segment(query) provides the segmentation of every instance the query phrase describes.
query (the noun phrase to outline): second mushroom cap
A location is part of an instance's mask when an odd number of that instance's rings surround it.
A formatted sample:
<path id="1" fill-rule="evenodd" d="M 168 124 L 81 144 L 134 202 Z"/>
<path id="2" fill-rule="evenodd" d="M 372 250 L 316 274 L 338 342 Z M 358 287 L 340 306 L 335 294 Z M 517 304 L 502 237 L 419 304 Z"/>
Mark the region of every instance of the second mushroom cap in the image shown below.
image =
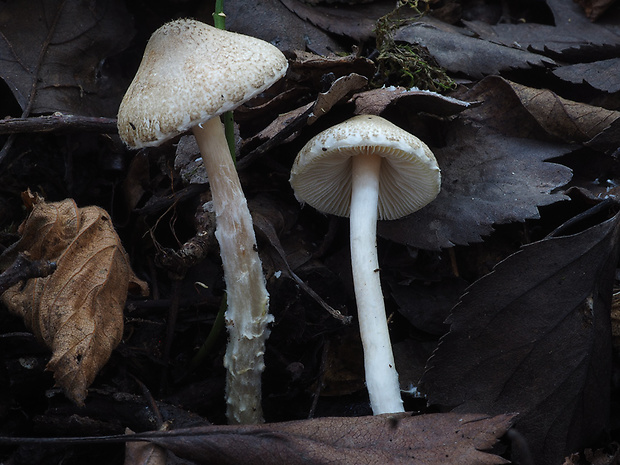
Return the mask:
<path id="1" fill-rule="evenodd" d="M 441 181 L 440 172 L 436 159 L 428 147 L 416 137 L 381 117 L 369 115 L 360 115 L 327 129 L 313 138 L 302 148 L 291 170 L 291 184 L 299 201 L 310 205 L 321 212 L 348 217 L 350 212 L 351 186 L 351 157 L 375 154 L 383 158 L 379 183 L 378 218 L 388 220 L 401 218 L 418 210 L 432 201 L 439 194 Z"/>

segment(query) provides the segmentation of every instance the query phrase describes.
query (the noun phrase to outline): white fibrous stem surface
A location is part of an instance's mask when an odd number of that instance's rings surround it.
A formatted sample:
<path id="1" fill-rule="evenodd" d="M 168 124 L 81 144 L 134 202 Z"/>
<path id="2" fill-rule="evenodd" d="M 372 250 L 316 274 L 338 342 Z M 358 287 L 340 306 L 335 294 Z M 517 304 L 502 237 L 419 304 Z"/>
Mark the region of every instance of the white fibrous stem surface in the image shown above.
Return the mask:
<path id="1" fill-rule="evenodd" d="M 226 396 L 228 421 L 232 424 L 254 424 L 263 422 L 261 403 L 261 378 L 264 367 L 265 342 L 269 334 L 268 324 L 274 319 L 268 312 L 269 297 L 256 244 L 252 220 L 236 169 L 226 142 L 223 126 L 219 118 L 212 118 L 193 130 L 202 155 L 209 180 L 216 217 L 216 237 L 219 243 L 226 285 L 227 309 L 225 316 L 229 338 L 224 363 L 227 370 Z"/>
<path id="2" fill-rule="evenodd" d="M 404 412 L 400 388 L 389 335 L 383 296 L 381 288 L 376 241 L 376 234 L 378 210 L 379 174 L 382 158 L 372 153 L 352 156 L 352 165 L 353 169 L 350 220 L 350 230 L 352 269 L 361 339 L 363 346 L 366 383 L 373 414 Z"/>

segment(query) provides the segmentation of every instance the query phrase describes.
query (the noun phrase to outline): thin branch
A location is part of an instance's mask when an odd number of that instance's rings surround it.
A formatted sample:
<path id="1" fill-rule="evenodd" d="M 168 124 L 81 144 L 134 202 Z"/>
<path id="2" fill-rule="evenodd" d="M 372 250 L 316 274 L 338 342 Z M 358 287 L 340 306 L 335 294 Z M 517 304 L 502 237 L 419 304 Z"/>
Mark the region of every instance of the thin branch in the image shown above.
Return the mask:
<path id="1" fill-rule="evenodd" d="M 56 113 L 48 116 L 20 118 L 8 118 L 0 120 L 0 134 L 35 133 L 58 132 L 82 132 L 113 133 L 117 132 L 116 118 L 93 117 L 89 117 L 74 115 L 67 115 Z"/>
<path id="2" fill-rule="evenodd" d="M 48 276 L 56 269 L 56 263 L 46 260 L 30 261 L 23 253 L 19 253 L 13 264 L 0 275 L 0 296 L 8 289 L 18 283 L 33 278 Z"/>

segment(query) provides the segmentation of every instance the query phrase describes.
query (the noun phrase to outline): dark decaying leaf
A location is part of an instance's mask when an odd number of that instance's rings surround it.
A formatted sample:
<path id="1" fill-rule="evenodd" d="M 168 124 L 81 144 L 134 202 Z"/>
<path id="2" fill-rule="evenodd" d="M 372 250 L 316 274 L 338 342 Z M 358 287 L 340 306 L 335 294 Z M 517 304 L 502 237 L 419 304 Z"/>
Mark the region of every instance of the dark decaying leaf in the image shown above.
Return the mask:
<path id="1" fill-rule="evenodd" d="M 491 448 L 510 426 L 514 414 L 504 414 L 493 416 L 470 414 L 439 414 L 415 416 L 406 413 L 364 417 L 342 418 L 320 418 L 310 420 L 247 426 L 214 426 L 176 430 L 167 434 L 157 433 L 153 434 L 145 433 L 136 435 L 170 450 L 183 459 L 191 460 L 198 464 L 221 465 L 254 464 L 266 465 L 361 464 L 370 465 L 401 464 L 414 465 L 418 464 L 433 465 L 456 463 L 463 465 L 480 465 L 503 464 L 508 462 L 500 457 L 483 451 Z"/>
<path id="2" fill-rule="evenodd" d="M 530 137 L 553 141 L 584 142 L 592 139 L 608 130 L 620 117 L 620 112 L 565 99 L 549 90 L 529 87 L 494 76 L 484 79 L 465 95 L 470 99 L 478 99 L 488 103 L 484 106 L 467 113 L 468 117 L 502 133 L 519 137 Z"/>
<path id="3" fill-rule="evenodd" d="M 439 65 L 449 71 L 463 73 L 474 78 L 481 78 L 486 75 L 497 74 L 501 71 L 553 64 L 553 60 L 527 51 L 502 45 L 467 35 L 467 31 L 455 27 L 447 28 L 438 26 L 437 21 L 419 21 L 400 28 L 393 34 L 395 40 L 419 45 L 425 47 L 435 59 Z"/>
<path id="4" fill-rule="evenodd" d="M 620 147 L 620 119 L 616 119 L 611 125 L 590 140 L 585 143 L 585 145 L 602 151 L 606 151 L 613 147 Z"/>
<path id="5" fill-rule="evenodd" d="M 378 231 L 380 235 L 393 241 L 425 249 L 435 249 L 449 247 L 455 244 L 468 244 L 482 241 L 481 236 L 489 234 L 492 230 L 492 225 L 539 217 L 537 206 L 550 204 L 565 198 L 562 194 L 553 194 L 552 190 L 570 181 L 571 171 L 567 167 L 543 161 L 564 154 L 568 150 L 563 146 L 530 139 L 509 137 L 460 121 L 450 125 L 446 148 L 433 149 L 442 173 L 442 189 L 437 198 L 423 209 L 400 220 L 380 222 Z"/>
<path id="6" fill-rule="evenodd" d="M 458 301 L 467 286 L 466 281 L 460 278 L 445 278 L 437 283 L 425 283 L 421 284 L 416 282 L 403 284 L 389 280 L 391 295 L 398 306 L 398 312 L 406 318 L 415 327 L 430 334 L 441 336 L 448 330 L 445 321 L 451 310 Z"/>
<path id="7" fill-rule="evenodd" d="M 314 124 L 320 117 L 328 113 L 334 105 L 338 104 L 342 100 L 349 94 L 367 85 L 368 79 L 364 76 L 355 73 L 351 73 L 339 78 L 334 81 L 327 92 L 322 92 L 318 94 L 316 101 L 312 108 L 312 113 L 308 119 L 308 125 Z"/>
<path id="8" fill-rule="evenodd" d="M 577 0 L 577 2 L 584 10 L 588 18 L 592 20 L 595 20 L 603 14 L 611 5 L 618 0 Z"/>
<path id="9" fill-rule="evenodd" d="M 620 91 L 620 81 L 618 77 L 620 74 L 620 58 L 613 58 L 590 63 L 583 63 L 565 66 L 555 69 L 552 73 L 560 78 L 571 83 L 580 84 L 584 82 L 597 89 L 610 93 L 614 93 Z"/>
<path id="10" fill-rule="evenodd" d="M 167 451 L 160 446 L 144 442 L 127 442 L 125 448 L 125 458 L 124 465 L 167 465 Z M 126 430 L 126 434 L 133 434 L 135 433 L 128 428 Z"/>
<path id="11" fill-rule="evenodd" d="M 490 24 L 481 20 L 463 21 L 464 27 L 456 27 L 428 17 L 401 27 L 394 34 L 394 39 L 424 46 L 440 65 L 451 72 L 462 73 L 475 78 L 516 69 L 526 69 L 532 66 L 547 66 L 557 68 L 554 73 L 560 78 L 580 83 L 584 80 L 596 88 L 612 92 L 618 86 L 613 71 L 618 68 L 615 59 L 620 48 L 620 36 L 616 30 L 590 21 L 576 3 L 559 0 L 548 0 L 548 5 L 554 18 L 554 25 L 538 24 L 534 22 Z M 588 63 L 563 67 L 555 61 L 560 55 L 564 61 L 583 61 Z"/>
<path id="12" fill-rule="evenodd" d="M 604 447 L 593 449 L 590 448 L 586 449 L 582 452 L 576 452 L 565 458 L 565 459 L 562 465 L 581 465 L 585 464 L 590 465 L 612 465 L 617 463 L 620 459 L 620 444 L 614 441 Z"/>
<path id="13" fill-rule="evenodd" d="M 524 106 L 511 85 L 511 82 L 498 76 L 489 76 L 480 81 L 463 96 L 461 97 L 469 101 L 480 101 L 485 103 L 470 111 L 464 111 L 464 117 L 486 128 L 508 136 L 514 137 L 552 141 L 557 141 L 557 138 L 551 136 Z"/>
<path id="14" fill-rule="evenodd" d="M 442 191 L 433 202 L 421 210 L 401 220 L 380 222 L 378 229 L 380 235 L 397 242 L 427 249 L 434 249 L 478 242 L 493 229 L 493 225 L 539 217 L 537 206 L 547 205 L 567 198 L 554 190 L 571 180 L 570 168 L 545 161 L 562 155 L 570 151 L 569 146 L 545 141 L 557 141 L 526 108 L 509 82 L 499 77 L 487 77 L 461 97 L 467 101 L 480 103 L 460 113 L 456 119 L 445 127 L 445 145 L 440 148 L 431 147 L 438 161 L 442 174 Z"/>
<path id="15" fill-rule="evenodd" d="M 449 321 L 451 327 L 430 359 L 421 383 L 431 402 L 461 412 L 486 412 L 490 414 L 509 411 L 520 412 L 515 428 L 525 436 L 537 463 L 559 463 L 566 454 L 591 443 L 606 427 L 609 415 L 611 356 L 610 311 L 612 286 L 618 257 L 620 213 L 612 218 L 572 235 L 552 237 L 530 244 L 497 265 L 493 272 L 473 284 L 453 311 Z"/>
<path id="16" fill-rule="evenodd" d="M 238 162 L 237 167 L 242 169 L 250 164 L 257 157 L 278 146 L 296 134 L 307 125 L 312 125 L 321 117 L 329 113 L 332 108 L 343 100 L 348 95 L 358 90 L 366 85 L 369 79 L 354 72 L 335 80 L 327 91 L 318 93 L 316 100 L 288 113 L 279 115 L 276 119 L 260 132 L 246 142 L 244 148 L 260 142 L 263 143 L 251 151 Z"/>
<path id="17" fill-rule="evenodd" d="M 196 139 L 193 135 L 187 135 L 181 137 L 178 142 L 174 160 L 174 168 L 179 174 L 185 184 L 208 184 L 208 178 Z"/>
<path id="18" fill-rule="evenodd" d="M 63 112 L 91 116 L 115 116 L 126 84 L 115 82 L 117 78 L 108 74 L 106 66 L 106 58 L 118 53 L 127 46 L 133 34 L 132 19 L 123 2 L 118 0 L 83 2 L 76 0 L 38 0 L 29 2 L 13 1 L 4 3 L 0 10 L 0 63 L 0 76 L 9 86 L 22 110 L 27 107 L 34 82 L 36 85 L 36 96 L 30 109 L 31 113 Z"/>
<path id="19" fill-rule="evenodd" d="M 379 115 L 389 107 L 396 105 L 406 106 L 410 111 L 419 112 L 425 112 L 431 114 L 445 117 L 455 115 L 466 109 L 476 105 L 475 103 L 467 102 L 439 94 L 435 92 L 412 89 L 407 89 L 403 87 L 383 87 L 362 92 L 354 95 L 351 100 L 355 103 L 355 114 L 366 114 Z"/>
<path id="20" fill-rule="evenodd" d="M 617 53 L 617 47 L 620 46 L 620 37 L 617 26 L 613 24 L 596 23 L 586 16 L 578 4 L 578 2 L 566 2 L 562 0 L 545 0 L 553 14 L 555 27 L 564 31 L 569 41 L 572 33 L 573 42 L 581 40 L 583 51 L 594 50 L 599 51 L 603 54 L 610 53 L 612 54 Z M 592 60 L 592 53 L 588 56 Z"/>
<path id="21" fill-rule="evenodd" d="M 601 59 L 610 58 L 609 54 L 614 54 L 614 48 L 620 47 L 620 36 L 610 28 L 601 24 L 593 23 L 587 18 L 576 2 L 560 0 L 547 0 L 547 4 L 552 12 L 554 20 L 554 26 L 534 23 L 489 25 L 480 21 L 466 22 L 467 27 L 483 39 L 508 46 L 517 46 L 524 50 L 531 50 L 546 54 L 560 55 L 571 60 L 582 59 L 589 62 L 595 60 L 597 56 Z"/>
<path id="22" fill-rule="evenodd" d="M 614 122 L 620 118 L 620 112 L 607 109 L 565 99 L 546 89 L 537 89 L 510 82 L 508 82 L 524 107 L 536 120 L 547 133 L 561 140 L 568 142 L 584 142 L 593 138 L 602 132 Z"/>
<path id="23" fill-rule="evenodd" d="M 354 53 L 347 55 L 340 55 L 330 54 L 326 56 L 317 55 L 309 52 L 298 50 L 286 53 L 289 60 L 289 69 L 287 72 L 287 79 L 291 80 L 301 85 L 314 89 L 324 90 L 324 79 L 326 75 L 337 78 L 355 73 L 371 79 L 376 71 L 376 67 L 373 61 L 359 54 L 359 50 L 354 48 Z"/>
<path id="24" fill-rule="evenodd" d="M 377 20 L 394 9 L 394 3 L 390 0 L 379 0 L 363 4 L 358 3 L 354 5 L 341 4 L 336 6 L 324 5 L 311 5 L 306 2 L 295 0 L 280 0 L 288 9 L 304 20 L 331 34 L 342 35 L 359 42 L 366 41 L 374 35 L 374 29 Z"/>
<path id="25" fill-rule="evenodd" d="M 290 11 L 278 0 L 262 0 L 259 6 L 255 0 L 227 0 L 224 4 L 224 11 L 226 15 L 226 25 L 227 29 L 262 39 L 273 44 L 282 50 L 309 50 L 315 53 L 324 55 L 340 51 L 341 47 L 335 39 L 325 32 L 306 22 Z"/>
<path id="26" fill-rule="evenodd" d="M 25 253 L 34 260 L 53 260 L 58 264 L 55 272 L 49 276 L 31 279 L 12 287 L 3 294 L 2 299 L 7 308 L 22 317 L 27 325 L 44 344 L 52 350 L 52 357 L 46 368 L 53 372 L 57 384 L 62 387 L 67 396 L 79 405 L 83 404 L 88 387 L 120 341 L 123 333 L 123 309 L 129 287 L 134 286 L 147 293 L 147 285 L 136 278 L 130 267 L 128 258 L 114 229 L 109 214 L 99 207 L 78 208 L 72 199 L 50 204 L 37 197 L 33 197 L 33 211 L 20 227 L 21 240 L 3 254 L 0 261 L 3 265 L 18 252 Z"/>
<path id="27" fill-rule="evenodd" d="M 333 308 L 320 296 L 298 276 L 294 273 L 289 264 L 287 258 L 273 223 L 270 219 L 268 214 L 264 214 L 264 208 L 252 208 L 252 217 L 254 226 L 259 236 L 267 241 L 275 253 L 271 254 L 282 270 L 283 274 L 294 281 L 299 287 L 329 313 L 335 318 L 344 323 L 350 324 L 352 317 L 343 315 L 341 312 Z"/>

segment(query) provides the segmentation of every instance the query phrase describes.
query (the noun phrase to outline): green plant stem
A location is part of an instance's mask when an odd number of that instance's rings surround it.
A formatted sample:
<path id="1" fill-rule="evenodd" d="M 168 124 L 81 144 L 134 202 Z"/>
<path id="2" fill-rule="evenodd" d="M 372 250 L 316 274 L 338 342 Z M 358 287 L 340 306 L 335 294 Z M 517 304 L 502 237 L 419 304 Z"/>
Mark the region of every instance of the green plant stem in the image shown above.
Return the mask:
<path id="1" fill-rule="evenodd" d="M 215 5 L 215 10 L 213 14 L 214 22 L 214 26 L 219 29 L 225 29 L 225 15 L 223 11 L 223 6 L 224 0 L 216 0 Z"/>
<path id="2" fill-rule="evenodd" d="M 230 152 L 234 162 L 236 163 L 236 155 L 233 112 L 231 111 L 222 115 L 222 120 L 225 127 L 225 133 Z M 224 0 L 216 0 L 215 5 L 215 10 L 213 14 L 214 24 L 216 28 L 224 30 L 225 28 L 225 15 L 223 10 Z"/>
<path id="3" fill-rule="evenodd" d="M 227 302 L 226 295 L 224 295 L 221 301 L 219 310 L 217 314 L 212 327 L 207 337 L 199 350 L 194 356 L 189 367 L 189 372 L 191 372 L 200 366 L 203 362 L 215 344 L 222 332 L 225 325 L 225 320 L 224 316 L 227 306 Z"/>

